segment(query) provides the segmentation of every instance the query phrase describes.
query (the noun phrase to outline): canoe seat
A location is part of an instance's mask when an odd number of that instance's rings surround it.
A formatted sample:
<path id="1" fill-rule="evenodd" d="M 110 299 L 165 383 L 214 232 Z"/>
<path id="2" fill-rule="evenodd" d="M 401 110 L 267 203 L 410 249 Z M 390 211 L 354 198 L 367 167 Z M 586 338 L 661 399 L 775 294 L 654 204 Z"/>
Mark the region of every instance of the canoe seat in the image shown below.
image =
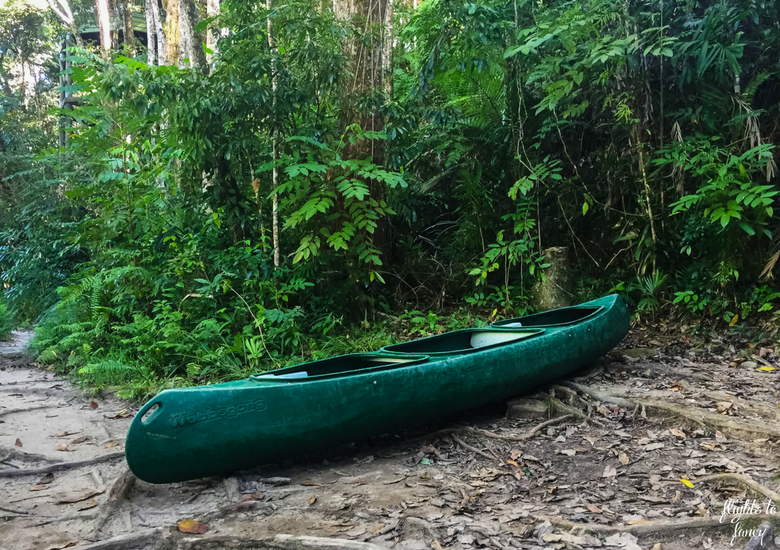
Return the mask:
<path id="1" fill-rule="evenodd" d="M 440 354 L 455 354 L 466 353 L 485 348 L 510 344 L 539 334 L 544 331 L 539 329 L 521 330 L 492 330 L 488 328 L 477 328 L 461 330 L 385 347 L 384 350 L 399 353 Z"/>
<path id="2" fill-rule="evenodd" d="M 521 339 L 525 337 L 525 335 L 518 335 L 517 333 L 495 332 L 476 332 L 471 335 L 470 342 L 471 347 L 476 349 L 495 345 L 507 343 Z"/>

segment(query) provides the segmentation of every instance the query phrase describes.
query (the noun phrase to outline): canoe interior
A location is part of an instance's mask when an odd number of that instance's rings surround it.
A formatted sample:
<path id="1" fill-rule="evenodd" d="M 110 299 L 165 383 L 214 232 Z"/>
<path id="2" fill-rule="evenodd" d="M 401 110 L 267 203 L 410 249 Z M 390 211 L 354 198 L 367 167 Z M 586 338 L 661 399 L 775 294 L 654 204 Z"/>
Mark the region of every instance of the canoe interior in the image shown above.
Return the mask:
<path id="1" fill-rule="evenodd" d="M 250 379 L 260 382 L 288 382 L 327 378 L 359 374 L 365 372 L 413 365 L 427 360 L 426 356 L 417 356 L 403 357 L 395 355 L 371 353 L 372 354 L 351 354 L 303 364 L 270 372 L 252 375 Z"/>
<path id="2" fill-rule="evenodd" d="M 584 307 L 576 307 L 564 308 L 525 316 L 506 320 L 493 323 L 493 326 L 506 328 L 552 326 L 559 326 L 572 324 L 583 320 L 595 314 L 600 311 L 603 307 L 595 307 L 588 306 Z"/>
<path id="3" fill-rule="evenodd" d="M 467 329 L 447 333 L 404 343 L 387 346 L 381 349 L 388 352 L 399 353 L 410 353 L 430 355 L 443 354 L 462 354 L 484 349 L 497 347 L 514 343 L 541 334 L 544 330 Z"/>

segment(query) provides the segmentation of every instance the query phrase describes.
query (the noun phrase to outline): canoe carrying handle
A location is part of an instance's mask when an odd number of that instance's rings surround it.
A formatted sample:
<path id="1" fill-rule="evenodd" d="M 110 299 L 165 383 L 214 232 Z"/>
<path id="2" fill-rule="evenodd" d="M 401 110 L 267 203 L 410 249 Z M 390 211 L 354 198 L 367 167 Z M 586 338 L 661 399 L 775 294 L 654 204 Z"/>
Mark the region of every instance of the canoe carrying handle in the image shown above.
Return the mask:
<path id="1" fill-rule="evenodd" d="M 148 426 L 154 418 L 158 416 L 163 407 L 162 403 L 159 401 L 155 401 L 155 402 L 147 404 L 144 410 L 139 411 L 139 416 L 141 424 L 145 426 Z"/>

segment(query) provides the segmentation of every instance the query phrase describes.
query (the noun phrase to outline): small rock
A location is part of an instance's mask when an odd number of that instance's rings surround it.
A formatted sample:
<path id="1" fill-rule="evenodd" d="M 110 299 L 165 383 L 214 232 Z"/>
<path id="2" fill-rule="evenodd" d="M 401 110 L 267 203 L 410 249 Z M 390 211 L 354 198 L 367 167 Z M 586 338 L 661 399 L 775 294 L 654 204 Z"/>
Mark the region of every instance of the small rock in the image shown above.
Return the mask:
<path id="1" fill-rule="evenodd" d="M 652 357 L 660 354 L 659 353 L 658 350 L 650 348 L 632 348 L 628 349 L 622 350 L 623 355 L 633 358 L 643 358 Z"/>
<path id="2" fill-rule="evenodd" d="M 767 522 L 763 522 L 758 528 L 757 534 L 750 539 L 746 545 L 744 550 L 774 550 L 777 548 L 774 542 L 775 537 L 772 525 Z"/>

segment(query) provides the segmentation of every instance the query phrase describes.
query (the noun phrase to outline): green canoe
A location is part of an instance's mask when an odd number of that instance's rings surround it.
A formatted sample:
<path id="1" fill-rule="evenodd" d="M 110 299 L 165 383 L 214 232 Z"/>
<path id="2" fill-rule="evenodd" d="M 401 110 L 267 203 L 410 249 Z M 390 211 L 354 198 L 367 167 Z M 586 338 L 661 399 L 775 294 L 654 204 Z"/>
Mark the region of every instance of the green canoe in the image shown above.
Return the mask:
<path id="1" fill-rule="evenodd" d="M 523 393 L 568 374 L 609 351 L 625 337 L 629 327 L 629 315 L 621 297 L 614 295 L 584 304 L 500 322 L 485 328 L 465 329 L 383 348 L 379 352 L 345 355 L 251 376 L 245 380 L 212 385 L 163 391 L 145 405 L 132 422 L 126 441 L 126 456 L 129 467 L 138 478 L 153 483 L 167 483 L 223 474 L 314 452 Z"/>

